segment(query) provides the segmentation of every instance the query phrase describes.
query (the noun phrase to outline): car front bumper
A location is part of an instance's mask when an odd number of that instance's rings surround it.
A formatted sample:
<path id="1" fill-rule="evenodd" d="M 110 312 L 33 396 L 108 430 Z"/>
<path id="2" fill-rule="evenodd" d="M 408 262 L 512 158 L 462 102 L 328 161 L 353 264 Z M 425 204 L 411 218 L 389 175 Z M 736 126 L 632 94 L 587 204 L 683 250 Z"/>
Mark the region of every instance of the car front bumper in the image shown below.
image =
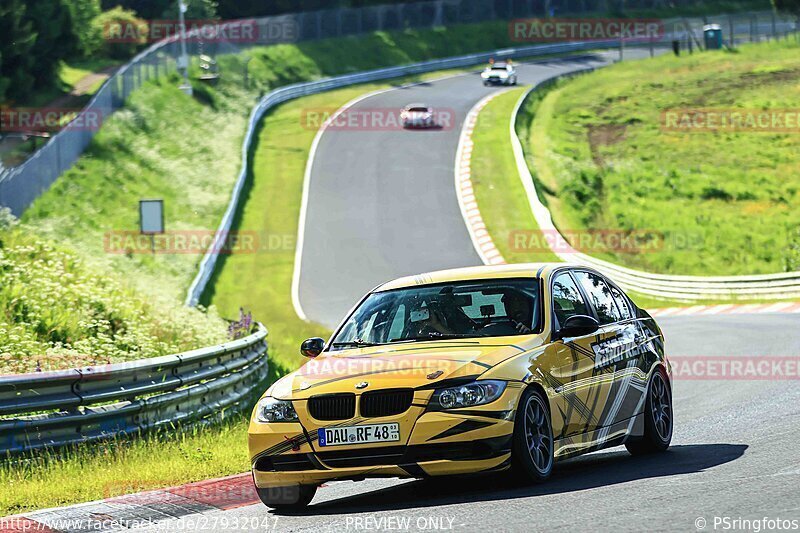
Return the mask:
<path id="1" fill-rule="evenodd" d="M 326 481 L 372 477 L 394 477 L 417 478 L 504 469 L 509 465 L 514 422 L 513 418 L 520 389 L 509 387 L 498 400 L 486 405 L 462 410 L 430 412 L 414 407 L 409 412 L 419 409 L 411 418 L 389 417 L 359 421 L 352 424 L 397 422 L 401 423 L 401 443 L 392 443 L 320 447 L 317 441 L 317 429 L 312 422 L 267 424 L 251 422 L 248 438 L 254 482 L 258 488 L 284 487 L 299 484 L 320 484 Z M 350 425 L 350 422 L 343 422 L 333 425 Z"/>

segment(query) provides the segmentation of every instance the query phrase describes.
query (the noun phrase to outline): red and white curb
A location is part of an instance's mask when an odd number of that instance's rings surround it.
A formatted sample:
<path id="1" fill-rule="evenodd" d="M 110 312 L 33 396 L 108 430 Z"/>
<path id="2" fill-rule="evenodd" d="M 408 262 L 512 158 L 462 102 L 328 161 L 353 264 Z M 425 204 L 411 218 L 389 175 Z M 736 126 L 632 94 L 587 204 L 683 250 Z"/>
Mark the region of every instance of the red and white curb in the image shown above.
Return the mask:
<path id="1" fill-rule="evenodd" d="M 137 494 L 117 496 L 103 500 L 59 508 L 41 510 L 0 518 L 0 533 L 36 532 L 47 533 L 121 530 L 152 525 L 158 522 L 216 510 L 227 510 L 259 503 L 250 472 L 236 475 L 192 483 L 180 486 L 143 492 Z"/>
<path id="2" fill-rule="evenodd" d="M 699 315 L 740 314 L 754 314 L 777 313 L 785 314 L 800 313 L 800 302 L 781 302 L 777 303 L 757 304 L 733 304 L 711 305 L 702 305 L 687 307 L 681 307 L 659 308 L 648 310 L 651 315 L 657 317 Z"/>
<path id="3" fill-rule="evenodd" d="M 489 94 L 474 105 L 467 114 L 461 132 L 454 166 L 455 172 L 455 188 L 461 212 L 474 247 L 484 264 L 489 265 L 501 265 L 507 263 L 495 245 L 482 219 L 475 195 L 471 179 L 471 161 L 474 144 L 472 140 L 472 135 L 480 112 L 491 100 L 509 90 L 505 89 Z"/>

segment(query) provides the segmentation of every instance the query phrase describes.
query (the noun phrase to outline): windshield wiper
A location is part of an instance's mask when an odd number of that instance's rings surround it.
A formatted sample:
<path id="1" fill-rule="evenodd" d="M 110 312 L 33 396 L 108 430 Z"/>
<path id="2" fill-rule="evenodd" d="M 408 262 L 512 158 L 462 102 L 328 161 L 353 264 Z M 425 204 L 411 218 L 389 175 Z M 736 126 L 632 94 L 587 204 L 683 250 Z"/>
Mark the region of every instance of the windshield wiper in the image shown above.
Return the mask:
<path id="1" fill-rule="evenodd" d="M 437 340 L 441 339 L 464 338 L 473 338 L 477 335 L 466 333 L 444 333 L 436 332 L 423 336 L 393 339 L 389 342 L 403 342 L 414 341 Z"/>
<path id="2" fill-rule="evenodd" d="M 352 341 L 344 341 L 331 343 L 333 347 L 363 347 L 376 346 L 376 343 L 367 342 L 360 339 L 356 339 Z"/>

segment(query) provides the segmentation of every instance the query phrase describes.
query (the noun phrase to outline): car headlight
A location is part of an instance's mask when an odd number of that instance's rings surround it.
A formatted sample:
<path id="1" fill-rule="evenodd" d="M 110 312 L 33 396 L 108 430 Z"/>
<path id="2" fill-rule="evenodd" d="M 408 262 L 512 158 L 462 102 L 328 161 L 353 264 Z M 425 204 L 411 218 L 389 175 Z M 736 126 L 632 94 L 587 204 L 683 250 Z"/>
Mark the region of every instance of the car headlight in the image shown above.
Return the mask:
<path id="1" fill-rule="evenodd" d="M 297 414 L 291 402 L 287 400 L 281 400 L 270 397 L 265 397 L 258 402 L 256 410 L 256 418 L 258 422 L 266 423 L 277 422 L 294 422 L 298 421 Z"/>
<path id="2" fill-rule="evenodd" d="M 493 402 L 501 396 L 507 385 L 506 381 L 490 380 L 483 380 L 456 387 L 444 388 L 435 390 L 428 407 L 429 410 L 441 410 L 477 406 Z"/>
<path id="3" fill-rule="evenodd" d="M 481 75 L 481 77 L 485 79 L 486 78 L 488 78 L 489 74 L 488 72 L 482 72 Z"/>

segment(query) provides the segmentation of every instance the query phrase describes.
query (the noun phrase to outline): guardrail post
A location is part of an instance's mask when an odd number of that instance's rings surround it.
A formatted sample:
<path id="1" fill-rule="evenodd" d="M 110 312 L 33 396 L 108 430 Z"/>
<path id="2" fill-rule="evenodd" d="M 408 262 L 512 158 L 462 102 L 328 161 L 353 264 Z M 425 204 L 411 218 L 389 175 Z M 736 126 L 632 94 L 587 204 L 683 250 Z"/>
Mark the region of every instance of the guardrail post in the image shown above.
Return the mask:
<path id="1" fill-rule="evenodd" d="M 735 48 L 735 28 L 732 14 L 728 16 L 729 26 L 729 37 L 730 47 L 731 49 Z"/>
<path id="2" fill-rule="evenodd" d="M 771 21 L 773 38 L 778 41 L 778 35 L 776 23 L 776 19 L 774 11 L 772 12 L 771 13 Z"/>

